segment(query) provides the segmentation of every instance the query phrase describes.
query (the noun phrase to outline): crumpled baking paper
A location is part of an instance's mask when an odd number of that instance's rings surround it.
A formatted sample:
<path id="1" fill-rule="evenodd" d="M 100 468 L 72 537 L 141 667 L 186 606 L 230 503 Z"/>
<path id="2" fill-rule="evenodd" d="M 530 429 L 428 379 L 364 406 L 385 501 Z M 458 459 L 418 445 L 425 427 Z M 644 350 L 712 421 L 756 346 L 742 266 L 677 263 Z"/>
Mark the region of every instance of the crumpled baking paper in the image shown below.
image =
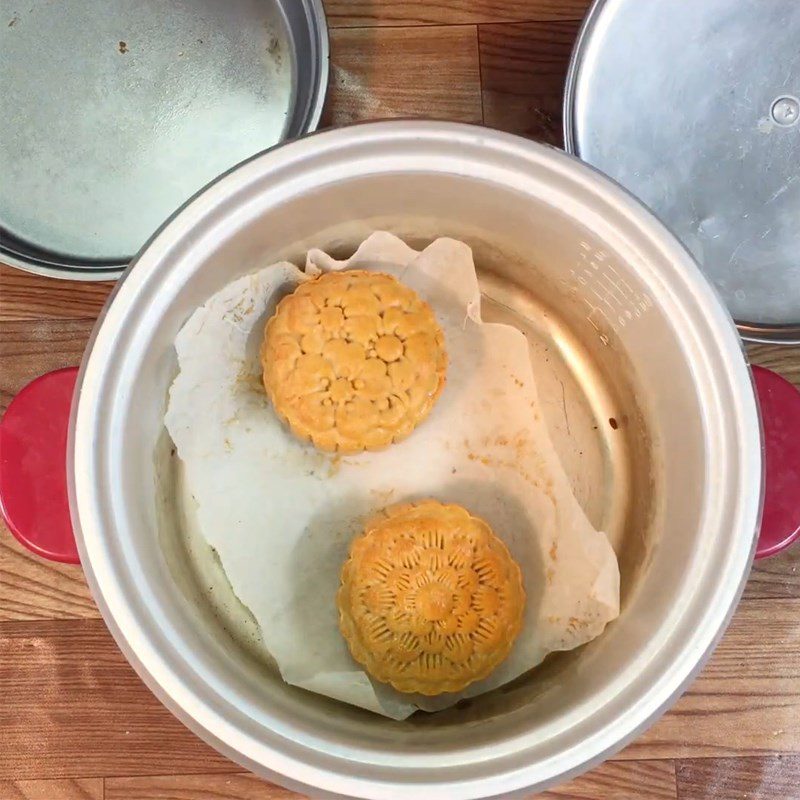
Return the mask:
<path id="1" fill-rule="evenodd" d="M 309 251 L 304 271 L 289 263 L 275 264 L 227 285 L 192 314 L 175 341 L 180 371 L 171 388 L 165 423 L 185 467 L 185 485 L 197 505 L 197 520 L 203 535 L 216 551 L 235 593 L 258 621 L 265 644 L 288 683 L 401 720 L 418 709 L 437 710 L 505 684 L 540 663 L 549 652 L 572 649 L 596 637 L 619 612 L 619 575 L 616 557 L 605 535 L 592 527 L 575 498 L 544 424 L 525 335 L 512 326 L 482 322 L 480 292 L 470 249 L 462 242 L 440 238 L 418 253 L 390 234 L 378 232 L 370 236 L 348 261 L 336 261 L 320 250 Z M 359 534 L 363 520 L 382 506 L 430 497 L 460 504 L 489 522 L 521 567 L 527 598 L 523 627 L 509 657 L 487 678 L 458 693 L 429 698 L 401 694 L 373 680 L 354 662 L 340 633 L 335 596 L 350 540 Z M 264 326 L 282 296 L 321 271 L 365 268 L 393 274 L 430 303 L 444 332 L 450 361 L 446 387 L 429 417 L 406 440 L 381 451 L 341 457 L 324 454 L 295 438 L 274 414 L 261 385 L 259 352 Z"/>

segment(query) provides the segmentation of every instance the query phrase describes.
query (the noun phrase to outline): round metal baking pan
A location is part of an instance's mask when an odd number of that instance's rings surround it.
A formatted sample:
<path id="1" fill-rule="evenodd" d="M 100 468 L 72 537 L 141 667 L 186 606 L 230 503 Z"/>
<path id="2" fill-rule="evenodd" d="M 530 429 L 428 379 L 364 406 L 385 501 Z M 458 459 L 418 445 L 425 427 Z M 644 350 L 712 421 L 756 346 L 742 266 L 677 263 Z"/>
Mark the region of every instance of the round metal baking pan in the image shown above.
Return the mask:
<path id="1" fill-rule="evenodd" d="M 643 200 L 690 250 L 727 305 L 745 340 L 800 344 L 800 175 L 800 54 L 795 43 L 800 24 L 800 5 L 708 0 L 689 4 L 676 0 L 594 0 L 573 50 L 564 99 L 565 148 L 610 176 Z"/>
<path id="2" fill-rule="evenodd" d="M 71 279 L 114 280 L 165 219 L 218 175 L 259 152 L 317 128 L 329 79 L 327 26 L 321 0 L 178 0 L 166 4 L 158 0 L 87 0 L 78 6 L 42 0 L 32 4 L 10 1 L 0 22 L 0 83 L 3 87 L 0 109 L 0 261 L 33 272 Z"/>

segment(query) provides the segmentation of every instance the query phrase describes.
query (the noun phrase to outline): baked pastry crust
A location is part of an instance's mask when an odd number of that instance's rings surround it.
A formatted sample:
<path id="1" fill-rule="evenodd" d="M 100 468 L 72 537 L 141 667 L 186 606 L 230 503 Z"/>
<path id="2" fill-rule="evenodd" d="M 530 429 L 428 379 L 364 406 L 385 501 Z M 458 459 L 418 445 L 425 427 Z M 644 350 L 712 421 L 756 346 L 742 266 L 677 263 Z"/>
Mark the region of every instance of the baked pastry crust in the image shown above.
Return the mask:
<path id="1" fill-rule="evenodd" d="M 353 541 L 348 559 L 343 566 L 337 599 L 340 628 L 352 655 L 370 675 L 400 691 L 428 695 L 460 691 L 473 682 L 487 677 L 507 656 L 522 625 L 525 597 L 520 570 L 506 547 L 486 523 L 458 505 L 427 501 L 390 507 L 367 523 L 364 533 Z"/>
<path id="2" fill-rule="evenodd" d="M 266 326 L 261 352 L 264 386 L 275 410 L 296 435 L 324 451 L 350 453 L 383 448 L 408 436 L 431 411 L 445 384 L 447 359 L 443 334 L 430 307 L 413 291 L 388 274 L 357 270 L 327 273 L 303 284 L 281 301 Z"/>

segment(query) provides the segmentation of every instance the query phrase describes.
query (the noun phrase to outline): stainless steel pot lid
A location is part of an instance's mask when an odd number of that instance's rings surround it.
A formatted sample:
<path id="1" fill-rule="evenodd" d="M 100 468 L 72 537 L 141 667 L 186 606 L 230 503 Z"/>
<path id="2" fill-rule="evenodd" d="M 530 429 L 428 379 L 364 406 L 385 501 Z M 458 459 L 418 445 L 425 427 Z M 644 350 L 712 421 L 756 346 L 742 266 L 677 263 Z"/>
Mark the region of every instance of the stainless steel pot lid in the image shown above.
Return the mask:
<path id="1" fill-rule="evenodd" d="M 173 211 L 216 176 L 261 150 L 317 127 L 327 82 L 327 34 L 321 0 L 88 0 L 78 4 L 49 0 L 4 3 L 0 38 L 0 260 L 38 272 L 93 279 L 116 277 L 135 253 Z"/>
<path id="2" fill-rule="evenodd" d="M 800 3 L 720 0 L 596 0 L 585 22 L 574 53 L 566 90 L 564 115 L 566 148 L 620 182 L 651 207 L 688 247 L 725 300 L 745 339 L 800 343 L 800 11 Z"/>

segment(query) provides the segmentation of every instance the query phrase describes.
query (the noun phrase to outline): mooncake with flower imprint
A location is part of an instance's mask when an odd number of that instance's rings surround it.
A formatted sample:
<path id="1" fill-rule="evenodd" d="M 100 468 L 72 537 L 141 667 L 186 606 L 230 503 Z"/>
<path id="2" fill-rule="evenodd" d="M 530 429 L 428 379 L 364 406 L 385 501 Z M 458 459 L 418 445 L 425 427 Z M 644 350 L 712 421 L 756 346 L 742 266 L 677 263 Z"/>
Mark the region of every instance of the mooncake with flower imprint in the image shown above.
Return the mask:
<path id="1" fill-rule="evenodd" d="M 280 302 L 275 313 L 267 322 L 261 354 L 264 386 L 276 412 L 299 438 L 308 440 L 321 450 L 347 454 L 378 449 L 406 438 L 431 410 L 444 387 L 447 362 L 444 337 L 431 308 L 414 291 L 389 274 L 359 270 L 324 274 L 303 284 Z"/>
<path id="2" fill-rule="evenodd" d="M 337 597 L 341 631 L 353 656 L 371 676 L 403 692 L 431 695 L 460 691 L 473 682 L 487 677 L 508 655 L 522 626 L 525 598 L 520 569 L 506 547 L 486 523 L 458 505 L 429 500 L 416 504 L 396 505 L 369 520 L 362 535 L 352 542 L 349 558 L 344 565 Z"/>

